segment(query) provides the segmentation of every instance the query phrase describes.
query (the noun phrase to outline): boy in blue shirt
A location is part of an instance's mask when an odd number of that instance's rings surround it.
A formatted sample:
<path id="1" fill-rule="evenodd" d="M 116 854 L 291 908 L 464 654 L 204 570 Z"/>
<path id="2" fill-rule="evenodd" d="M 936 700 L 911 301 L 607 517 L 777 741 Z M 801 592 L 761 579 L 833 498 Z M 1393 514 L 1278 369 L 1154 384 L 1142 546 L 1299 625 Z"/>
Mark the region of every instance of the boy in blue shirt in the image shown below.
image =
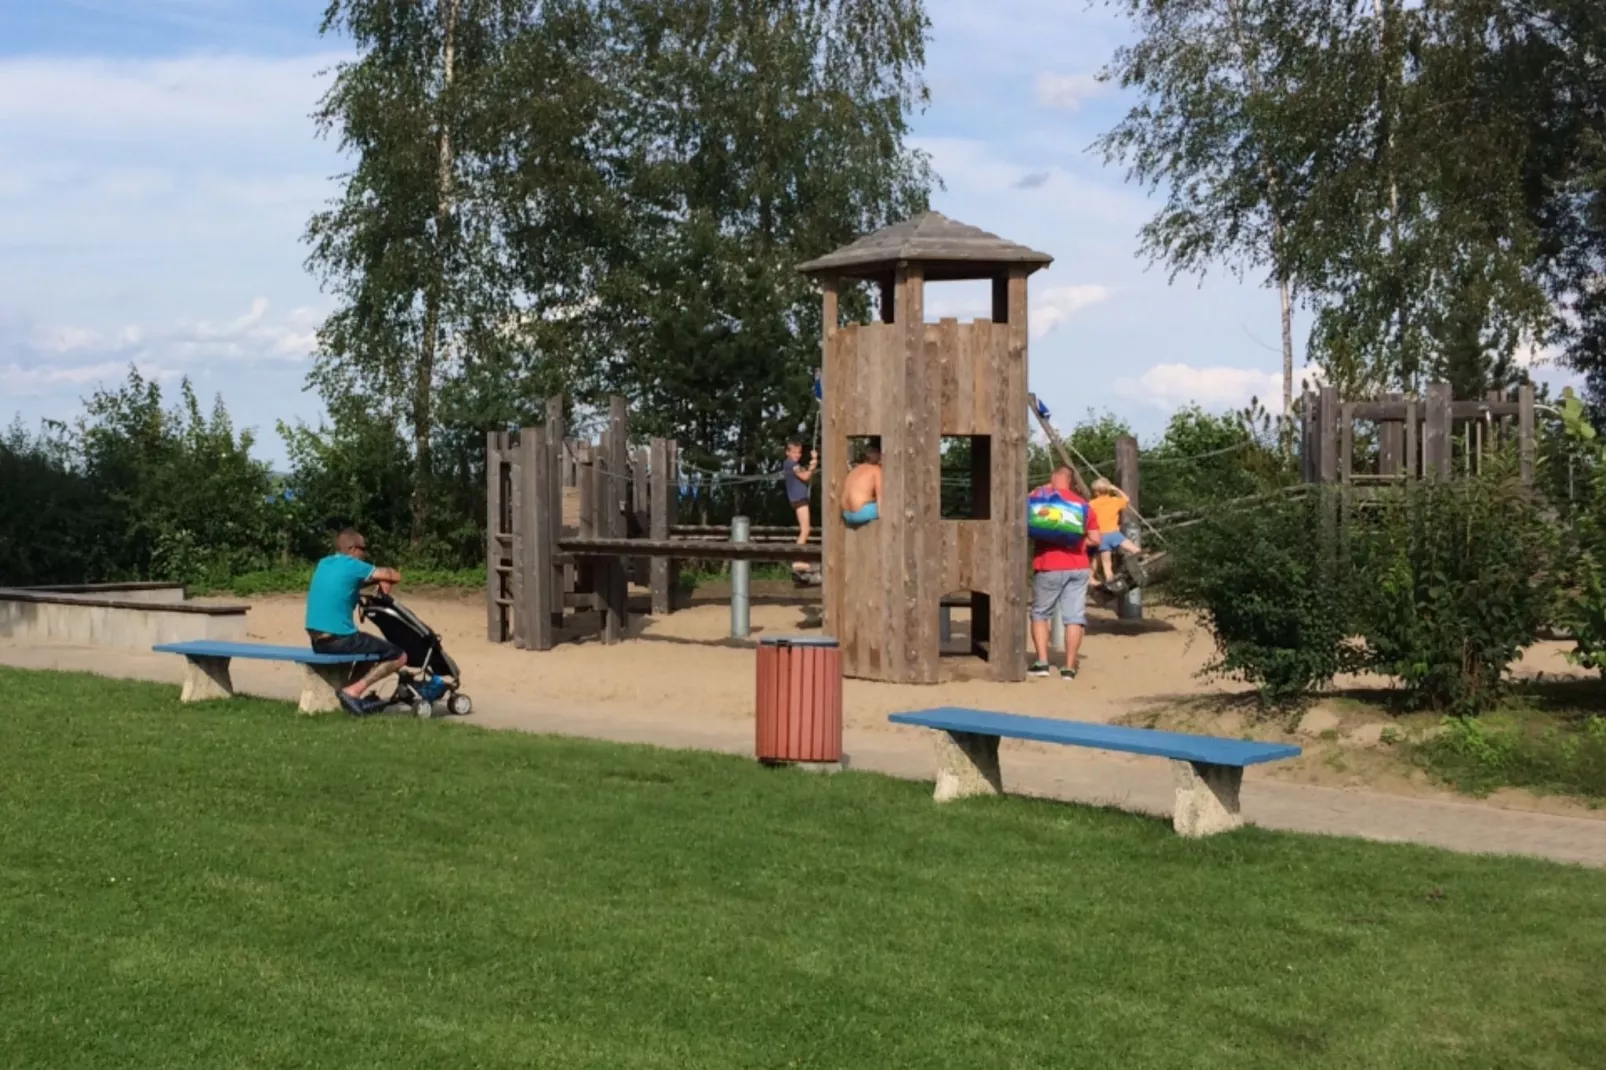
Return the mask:
<path id="1" fill-rule="evenodd" d="M 336 553 L 321 560 L 316 567 L 308 591 L 305 624 L 313 650 L 323 654 L 376 654 L 377 660 L 364 676 L 337 694 L 342 707 L 356 716 L 374 711 L 362 698 L 366 691 L 403 668 L 406 659 L 403 650 L 381 637 L 360 631 L 353 620 L 361 587 L 378 583 L 385 589 L 401 581 L 400 573 L 392 568 L 377 568 L 366 561 L 366 539 L 354 529 L 348 528 L 337 535 Z"/>

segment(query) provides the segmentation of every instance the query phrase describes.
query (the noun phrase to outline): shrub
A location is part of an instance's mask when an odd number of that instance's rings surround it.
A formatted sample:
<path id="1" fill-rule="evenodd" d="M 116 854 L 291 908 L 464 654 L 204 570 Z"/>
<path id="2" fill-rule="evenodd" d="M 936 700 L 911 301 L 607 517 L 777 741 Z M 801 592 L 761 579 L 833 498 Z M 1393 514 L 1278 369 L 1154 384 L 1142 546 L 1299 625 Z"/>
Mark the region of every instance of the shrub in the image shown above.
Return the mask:
<path id="1" fill-rule="evenodd" d="M 1256 685 L 1263 703 L 1285 706 L 1326 685 L 1354 659 L 1347 644 L 1348 602 L 1324 540 L 1324 496 L 1313 491 L 1300 497 L 1212 514 L 1173 536 L 1176 561 L 1167 591 L 1177 604 L 1203 613 L 1218 652 L 1205 670 Z"/>
<path id="2" fill-rule="evenodd" d="M 1367 667 L 1401 682 L 1409 704 L 1470 716 L 1490 708 L 1501 696 L 1505 672 L 1552 618 L 1556 598 L 1558 530 L 1542 513 L 1538 503 L 1504 463 L 1495 472 L 1445 484 L 1415 483 L 1384 498 L 1379 513 L 1352 522 L 1350 538 L 1358 593 L 1355 624 L 1365 641 Z"/>
<path id="3" fill-rule="evenodd" d="M 1586 421 L 1581 403 L 1567 390 L 1561 406 L 1564 435 L 1577 460 L 1583 462 L 1582 494 L 1572 504 L 1572 524 L 1569 534 L 1559 622 L 1568 629 L 1576 645 L 1568 657 L 1577 664 L 1595 670 L 1606 669 L 1606 470 L 1601 445 L 1592 426 Z"/>

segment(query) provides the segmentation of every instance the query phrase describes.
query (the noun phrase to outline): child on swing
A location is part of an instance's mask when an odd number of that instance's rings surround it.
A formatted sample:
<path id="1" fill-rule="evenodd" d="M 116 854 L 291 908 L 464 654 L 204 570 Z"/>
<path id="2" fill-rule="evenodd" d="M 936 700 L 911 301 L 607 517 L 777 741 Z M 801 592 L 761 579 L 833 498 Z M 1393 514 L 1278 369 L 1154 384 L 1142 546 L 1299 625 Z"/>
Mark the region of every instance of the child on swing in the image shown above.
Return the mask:
<path id="1" fill-rule="evenodd" d="M 1092 496 L 1089 506 L 1097 521 L 1097 530 L 1102 534 L 1097 549 L 1102 572 L 1103 584 L 1107 586 L 1114 577 L 1113 560 L 1113 551 L 1118 549 L 1127 554 L 1138 554 L 1140 549 L 1123 534 L 1120 521 L 1122 512 L 1129 504 L 1128 496 L 1107 479 L 1100 477 L 1091 484 Z"/>

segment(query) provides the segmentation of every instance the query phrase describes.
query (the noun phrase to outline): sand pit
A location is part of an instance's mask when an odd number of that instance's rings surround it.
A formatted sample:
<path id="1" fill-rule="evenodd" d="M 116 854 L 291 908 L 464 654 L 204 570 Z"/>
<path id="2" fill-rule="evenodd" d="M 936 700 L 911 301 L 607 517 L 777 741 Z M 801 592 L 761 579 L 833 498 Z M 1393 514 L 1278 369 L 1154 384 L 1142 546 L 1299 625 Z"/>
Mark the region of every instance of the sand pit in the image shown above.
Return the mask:
<path id="1" fill-rule="evenodd" d="M 845 728 L 918 737 L 919 731 L 887 724 L 889 713 L 945 705 L 1297 742 L 1306 749 L 1302 758 L 1262 767 L 1256 776 L 1307 785 L 1369 789 L 1419 797 L 1455 798 L 1381 742 L 1384 727 L 1396 723 L 1375 702 L 1355 701 L 1356 692 L 1377 694 L 1388 682 L 1369 678 L 1339 679 L 1340 696 L 1317 702 L 1297 725 L 1255 717 L 1249 688 L 1199 676 L 1212 653 L 1211 637 L 1188 613 L 1152 606 L 1143 622 L 1121 622 L 1108 610 L 1092 608 L 1080 675 L 1074 682 L 1052 677 L 1011 684 L 968 678 L 981 670 L 973 658 L 944 658 L 946 682 L 931 686 L 844 681 Z M 581 710 L 593 718 L 659 722 L 688 730 L 711 721 L 751 724 L 754 699 L 754 644 L 730 641 L 728 591 L 712 584 L 697 590 L 690 606 L 662 619 L 645 615 L 645 592 L 633 593 L 632 638 L 611 648 L 593 639 L 564 643 L 548 653 L 534 653 L 486 640 L 484 596 L 479 592 L 427 590 L 402 591 L 403 600 L 439 632 L 463 671 L 467 692 L 482 701 L 519 699 Z M 817 607 L 818 591 L 798 592 L 789 582 L 754 582 L 751 618 L 753 638 L 809 633 Z M 253 599 L 247 625 L 251 641 L 304 643 L 302 597 L 286 595 Z M 1566 645 L 1547 641 L 1529 650 L 1516 671 L 1552 679 L 1577 675 L 1562 656 Z M 1502 791 L 1489 801 L 1499 807 L 1600 816 L 1575 801 Z M 1130 755 L 1098 754 L 1099 761 L 1129 765 L 1144 760 Z M 1016 749 L 1048 753 L 1063 749 L 1015 742 Z M 969 627 L 963 611 L 954 612 L 956 638 Z"/>
<path id="2" fill-rule="evenodd" d="M 729 641 L 729 609 L 718 588 L 700 589 L 691 606 L 664 618 L 634 617 L 631 639 L 609 648 L 594 640 L 562 644 L 551 652 L 533 653 L 486 641 L 484 598 L 478 592 L 402 591 L 401 598 L 444 637 L 448 649 L 460 664 L 470 692 L 526 693 L 584 704 L 630 703 L 655 716 L 700 715 L 746 720 L 752 717 L 754 678 L 753 645 Z M 1161 610 L 1149 620 L 1128 624 L 1095 609 L 1078 680 L 1040 679 L 1012 685 L 963 677 L 979 670 L 974 658 L 944 658 L 945 671 L 956 679 L 935 686 L 897 685 L 846 680 L 844 707 L 849 727 L 885 728 L 888 713 L 933 706 L 959 705 L 1104 722 L 1145 707 L 1233 689 L 1217 688 L 1195 678 L 1210 654 L 1209 640 L 1183 614 Z M 751 620 L 753 638 L 805 633 L 812 600 L 794 595 L 789 584 L 755 583 Z M 276 643 L 304 643 L 301 597 L 279 596 L 254 600 L 247 620 L 251 640 Z M 966 624 L 964 611 L 955 611 L 955 631 L 962 637 Z"/>

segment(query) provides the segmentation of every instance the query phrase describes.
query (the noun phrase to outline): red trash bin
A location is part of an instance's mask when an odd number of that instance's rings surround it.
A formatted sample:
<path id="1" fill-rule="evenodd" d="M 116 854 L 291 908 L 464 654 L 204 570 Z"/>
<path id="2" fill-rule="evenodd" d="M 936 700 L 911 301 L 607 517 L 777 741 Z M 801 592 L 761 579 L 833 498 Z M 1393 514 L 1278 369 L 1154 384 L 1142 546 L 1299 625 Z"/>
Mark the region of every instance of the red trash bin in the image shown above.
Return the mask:
<path id="1" fill-rule="evenodd" d="M 835 638 L 809 636 L 761 638 L 757 652 L 756 757 L 764 763 L 842 763 L 842 679 L 839 643 Z"/>

